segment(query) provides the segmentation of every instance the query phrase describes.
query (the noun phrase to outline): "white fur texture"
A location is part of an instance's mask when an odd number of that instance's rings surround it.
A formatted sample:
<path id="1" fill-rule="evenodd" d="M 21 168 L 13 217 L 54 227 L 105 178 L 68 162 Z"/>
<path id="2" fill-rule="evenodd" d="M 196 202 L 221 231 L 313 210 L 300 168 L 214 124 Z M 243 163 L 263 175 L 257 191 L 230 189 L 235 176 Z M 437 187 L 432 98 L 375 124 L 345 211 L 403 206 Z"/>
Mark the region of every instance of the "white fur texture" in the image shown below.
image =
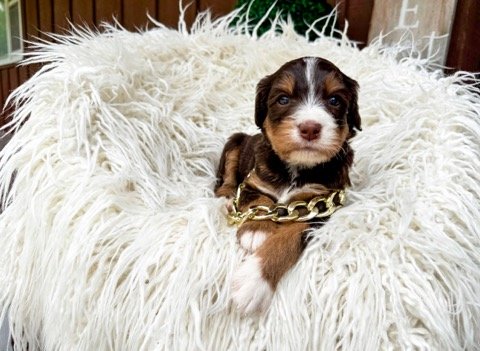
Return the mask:
<path id="1" fill-rule="evenodd" d="M 242 248 L 243 248 L 249 252 L 253 252 L 257 250 L 263 243 L 265 240 L 267 236 L 265 232 L 259 231 L 246 231 L 242 233 L 242 234 L 239 241 Z"/>
<path id="2" fill-rule="evenodd" d="M 268 282 L 263 278 L 260 258 L 255 255 L 250 255 L 245 261 L 240 264 L 239 268 L 235 271 L 232 288 L 233 288 L 232 297 L 234 304 L 239 312 L 244 315 L 248 315 L 265 312 L 268 308 L 270 306 L 273 294 L 273 291 Z"/>
<path id="3" fill-rule="evenodd" d="M 57 37 L 57 44 L 40 44 L 29 62 L 48 62 L 41 71 L 16 91 L 13 100 L 20 104 L 11 126 L 18 131 L 0 155 L 0 181 L 6 207 L 0 217 L 0 320 L 8 311 L 17 349 L 42 350 L 388 350 L 393 349 L 474 350 L 480 343 L 480 146 L 480 103 L 473 87 L 460 84 L 473 76 L 463 72 L 446 78 L 438 71 L 427 71 L 428 62 L 411 57 L 395 60 L 403 45 L 385 49 L 379 42 L 361 51 L 343 35 L 340 39 L 322 37 L 312 43 L 294 33 L 292 25 L 282 24 L 283 33 L 272 30 L 262 37 L 243 34 L 244 25 L 229 26 L 232 16 L 212 22 L 208 17 L 198 20 L 189 34 L 181 22 L 180 32 L 160 27 L 141 34 L 108 28 L 102 35 L 77 31 L 70 37 Z M 260 78 L 276 70 L 286 60 L 315 54 L 332 61 L 360 84 L 359 104 L 364 128 L 354 139 L 355 159 L 347 205 L 336 213 L 326 225 L 316 231 L 300 261 L 280 283 L 267 313 L 255 318 L 241 316 L 231 305 L 233 275 L 244 254 L 236 243 L 235 228 L 227 227 L 223 208 L 225 200 L 213 198 L 215 174 L 223 144 L 232 131 L 257 132 L 253 119 L 255 87 Z"/>

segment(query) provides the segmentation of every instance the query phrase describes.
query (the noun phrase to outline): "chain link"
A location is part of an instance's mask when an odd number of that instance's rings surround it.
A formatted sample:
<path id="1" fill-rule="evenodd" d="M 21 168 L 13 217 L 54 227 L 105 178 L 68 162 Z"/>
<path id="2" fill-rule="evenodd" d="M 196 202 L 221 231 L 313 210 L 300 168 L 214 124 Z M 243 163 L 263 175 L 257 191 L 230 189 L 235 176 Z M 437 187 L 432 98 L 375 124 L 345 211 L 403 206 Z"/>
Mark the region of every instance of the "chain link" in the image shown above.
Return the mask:
<path id="1" fill-rule="evenodd" d="M 245 183 L 242 183 L 238 186 L 235 198 L 233 200 L 232 209 L 228 214 L 229 225 L 240 225 L 249 220 L 258 221 L 269 220 L 280 223 L 289 222 L 304 222 L 316 218 L 324 218 L 329 216 L 335 212 L 338 208 L 342 207 L 345 201 L 345 190 L 337 190 L 331 193 L 328 197 L 320 196 L 315 197 L 308 202 L 304 201 L 294 201 L 288 204 L 280 204 L 276 203 L 271 206 L 267 206 L 261 205 L 253 206 L 244 212 L 239 210 L 239 202 L 242 191 L 245 187 Z M 322 211 L 318 206 L 321 205 Z"/>

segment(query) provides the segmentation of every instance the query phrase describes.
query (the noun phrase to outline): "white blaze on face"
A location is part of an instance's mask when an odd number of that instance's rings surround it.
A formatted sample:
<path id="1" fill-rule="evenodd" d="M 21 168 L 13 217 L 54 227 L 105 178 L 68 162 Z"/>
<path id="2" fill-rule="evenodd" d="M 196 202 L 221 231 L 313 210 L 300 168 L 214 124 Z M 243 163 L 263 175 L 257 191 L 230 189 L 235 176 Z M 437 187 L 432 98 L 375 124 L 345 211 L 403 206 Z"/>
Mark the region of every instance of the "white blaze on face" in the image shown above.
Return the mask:
<path id="1" fill-rule="evenodd" d="M 306 80 L 308 83 L 308 92 L 307 103 L 312 104 L 314 104 L 316 99 L 315 96 L 315 89 L 316 85 L 315 76 L 315 69 L 317 58 L 309 57 L 311 58 L 305 58 L 304 60 L 306 63 L 306 71 L 305 69 Z"/>
<path id="2" fill-rule="evenodd" d="M 322 149 L 331 149 L 331 146 L 335 141 L 337 137 L 337 125 L 334 118 L 321 101 L 316 98 L 315 92 L 317 84 L 315 77 L 316 58 L 305 58 L 306 66 L 305 73 L 308 84 L 308 95 L 292 115 L 294 122 L 297 126 L 304 122 L 311 121 L 319 123 L 321 126 L 320 138 L 319 139 L 308 142 L 301 137 L 298 127 L 292 131 L 292 139 L 300 145 L 304 144 L 309 149 L 294 151 L 289 155 L 290 162 L 299 166 L 305 166 L 309 167 L 329 159 L 330 153 L 323 154 Z"/>

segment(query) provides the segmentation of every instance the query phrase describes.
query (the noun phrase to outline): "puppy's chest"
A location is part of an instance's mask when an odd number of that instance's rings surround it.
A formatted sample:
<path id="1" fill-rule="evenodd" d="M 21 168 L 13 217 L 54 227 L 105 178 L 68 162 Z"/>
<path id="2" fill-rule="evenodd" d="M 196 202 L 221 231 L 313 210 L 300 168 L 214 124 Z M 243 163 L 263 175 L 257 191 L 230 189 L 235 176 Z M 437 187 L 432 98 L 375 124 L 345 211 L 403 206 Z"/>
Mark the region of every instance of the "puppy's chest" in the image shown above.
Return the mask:
<path id="1" fill-rule="evenodd" d="M 307 184 L 299 186 L 294 183 L 278 187 L 275 187 L 269 184 L 257 184 L 256 185 L 261 192 L 264 193 L 273 199 L 278 203 L 287 204 L 293 201 L 310 201 L 313 197 L 327 195 L 329 192 L 327 188 L 319 184 Z"/>

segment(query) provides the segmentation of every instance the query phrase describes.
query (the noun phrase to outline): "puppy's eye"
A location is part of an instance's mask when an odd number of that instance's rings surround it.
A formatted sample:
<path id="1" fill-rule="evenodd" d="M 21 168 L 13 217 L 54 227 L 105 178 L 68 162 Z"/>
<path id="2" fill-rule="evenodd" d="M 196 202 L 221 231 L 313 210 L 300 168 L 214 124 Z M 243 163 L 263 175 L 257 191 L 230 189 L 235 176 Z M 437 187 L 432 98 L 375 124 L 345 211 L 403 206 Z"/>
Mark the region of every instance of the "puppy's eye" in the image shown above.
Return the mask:
<path id="1" fill-rule="evenodd" d="M 287 105 L 289 102 L 289 98 L 287 96 L 284 95 L 280 96 L 277 100 L 278 104 L 283 105 Z"/>
<path id="2" fill-rule="evenodd" d="M 337 96 L 333 96 L 328 99 L 328 101 L 329 105 L 334 106 L 339 106 L 340 104 L 340 100 Z"/>

